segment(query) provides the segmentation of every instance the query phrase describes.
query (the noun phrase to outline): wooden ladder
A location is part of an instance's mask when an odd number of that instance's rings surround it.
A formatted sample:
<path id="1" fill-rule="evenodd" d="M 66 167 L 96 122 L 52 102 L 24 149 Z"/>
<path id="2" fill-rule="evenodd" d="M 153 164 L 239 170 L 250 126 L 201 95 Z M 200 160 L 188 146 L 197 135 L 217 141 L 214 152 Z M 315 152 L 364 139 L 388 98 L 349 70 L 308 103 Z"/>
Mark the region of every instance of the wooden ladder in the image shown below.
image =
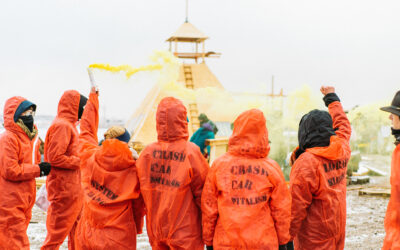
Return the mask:
<path id="1" fill-rule="evenodd" d="M 191 103 L 189 103 L 189 117 L 192 128 L 192 133 L 194 133 L 200 126 L 200 124 L 198 118 L 199 113 L 198 110 L 197 103 L 195 102 Z M 184 74 L 185 80 L 185 84 L 186 88 L 194 90 L 194 86 L 192 74 L 192 69 L 190 65 L 183 65 Z"/>

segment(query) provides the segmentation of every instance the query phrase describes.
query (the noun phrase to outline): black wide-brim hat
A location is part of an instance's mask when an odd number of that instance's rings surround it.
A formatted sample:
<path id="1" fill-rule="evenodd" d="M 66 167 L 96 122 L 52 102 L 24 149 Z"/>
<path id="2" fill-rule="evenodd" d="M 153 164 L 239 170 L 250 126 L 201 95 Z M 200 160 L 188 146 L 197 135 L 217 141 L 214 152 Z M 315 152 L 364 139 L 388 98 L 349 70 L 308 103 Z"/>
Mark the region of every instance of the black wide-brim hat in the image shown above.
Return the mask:
<path id="1" fill-rule="evenodd" d="M 398 116 L 400 116 L 400 91 L 398 91 L 394 97 L 393 102 L 392 100 L 391 106 L 381 107 L 380 109 L 383 111 L 389 112 Z"/>

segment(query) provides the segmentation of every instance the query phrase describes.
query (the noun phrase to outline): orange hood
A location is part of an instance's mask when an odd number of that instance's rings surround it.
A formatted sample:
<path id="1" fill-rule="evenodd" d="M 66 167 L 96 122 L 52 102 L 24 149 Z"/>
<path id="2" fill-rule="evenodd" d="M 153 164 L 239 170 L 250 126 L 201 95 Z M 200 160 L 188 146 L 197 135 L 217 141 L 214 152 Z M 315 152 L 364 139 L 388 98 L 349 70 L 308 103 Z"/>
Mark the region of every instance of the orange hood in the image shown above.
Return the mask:
<path id="1" fill-rule="evenodd" d="M 270 150 L 270 146 L 268 140 L 268 133 L 266 125 L 266 120 L 263 114 L 260 110 L 256 109 L 251 109 L 240 114 L 235 121 L 234 124 L 233 134 L 231 136 L 229 140 L 229 148 L 228 152 L 234 154 L 254 157 L 257 158 L 263 158 L 268 155 Z"/>
<path id="2" fill-rule="evenodd" d="M 167 97 L 162 99 L 158 106 L 157 110 L 156 119 L 156 125 L 158 136 L 158 141 L 171 142 L 176 141 L 182 139 L 187 140 L 189 135 L 188 131 L 187 112 L 185 107 L 181 101 L 175 98 L 171 97 Z"/>
<path id="3" fill-rule="evenodd" d="M 127 143 L 122 142 L 117 139 L 108 139 L 103 142 L 102 146 L 102 150 L 97 151 L 96 156 L 96 162 L 105 170 L 109 172 L 119 171 L 131 167 L 135 162 L 130 151 Z"/>
<path id="4" fill-rule="evenodd" d="M 318 147 L 310 148 L 306 149 L 306 152 L 309 152 L 315 155 L 317 155 L 330 160 L 334 160 L 341 159 L 347 155 L 351 150 L 348 143 L 343 139 L 337 136 L 331 136 L 330 139 L 330 145 L 326 147 Z"/>
<path id="5" fill-rule="evenodd" d="M 75 123 L 78 119 L 80 96 L 79 92 L 74 90 L 67 90 L 69 91 L 65 91 L 61 98 L 59 102 L 58 107 L 57 117 L 63 118 L 71 122 L 71 123 Z"/>
<path id="6" fill-rule="evenodd" d="M 4 120 L 4 128 L 8 130 L 17 133 L 25 133 L 14 121 L 14 116 L 17 109 L 22 102 L 26 100 L 25 98 L 19 96 L 15 96 L 8 99 L 5 104 L 4 109 L 4 116 L 3 114 Z"/>

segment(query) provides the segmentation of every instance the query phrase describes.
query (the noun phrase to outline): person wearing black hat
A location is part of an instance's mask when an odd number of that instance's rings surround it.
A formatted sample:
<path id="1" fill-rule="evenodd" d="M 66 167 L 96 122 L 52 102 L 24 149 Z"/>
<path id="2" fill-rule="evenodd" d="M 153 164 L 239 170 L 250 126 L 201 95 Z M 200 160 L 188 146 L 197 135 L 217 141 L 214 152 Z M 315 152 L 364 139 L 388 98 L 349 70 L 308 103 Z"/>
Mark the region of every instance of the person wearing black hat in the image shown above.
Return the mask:
<path id="1" fill-rule="evenodd" d="M 41 176 L 45 176 L 49 174 L 51 167 L 49 163 L 41 161 L 39 150 L 40 146 L 38 132 L 33 120 L 33 116 L 36 109 L 36 105 L 22 97 L 15 96 L 7 100 L 4 109 L 4 122 L 5 132 L 0 135 L 0 237 L 0 241 L 1 249 L 29 249 L 29 241 L 26 233 L 32 214 L 32 208 L 35 202 L 36 190 L 35 178 Z"/>
<path id="2" fill-rule="evenodd" d="M 395 138 L 395 143 L 396 147 L 392 155 L 390 184 L 391 182 L 391 197 L 388 205 L 384 223 L 386 234 L 383 245 L 383 249 L 400 249 L 400 91 L 398 91 L 395 96 L 390 106 L 382 107 L 381 110 L 391 113 L 390 114 L 389 118 L 392 122 L 392 133 Z"/>

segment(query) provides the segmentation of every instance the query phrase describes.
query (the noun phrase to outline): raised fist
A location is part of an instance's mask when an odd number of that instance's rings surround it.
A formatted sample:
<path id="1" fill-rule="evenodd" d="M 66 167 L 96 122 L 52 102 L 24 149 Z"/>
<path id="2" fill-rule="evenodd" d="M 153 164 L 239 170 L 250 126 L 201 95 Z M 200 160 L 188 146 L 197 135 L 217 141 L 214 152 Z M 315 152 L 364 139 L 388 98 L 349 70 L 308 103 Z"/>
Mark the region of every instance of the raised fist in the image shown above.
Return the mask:
<path id="1" fill-rule="evenodd" d="M 324 96 L 330 93 L 335 93 L 335 88 L 332 86 L 321 86 L 320 90 L 321 92 Z"/>

